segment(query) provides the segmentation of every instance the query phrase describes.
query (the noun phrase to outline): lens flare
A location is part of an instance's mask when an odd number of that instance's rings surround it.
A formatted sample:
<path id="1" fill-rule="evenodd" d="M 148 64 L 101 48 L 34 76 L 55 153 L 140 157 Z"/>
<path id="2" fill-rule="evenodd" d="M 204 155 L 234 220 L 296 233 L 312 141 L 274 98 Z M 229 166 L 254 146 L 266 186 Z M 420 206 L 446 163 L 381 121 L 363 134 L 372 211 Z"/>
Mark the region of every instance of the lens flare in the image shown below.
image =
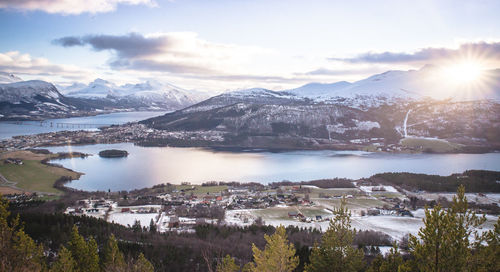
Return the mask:
<path id="1" fill-rule="evenodd" d="M 465 61 L 461 61 L 445 67 L 442 70 L 443 79 L 452 85 L 468 85 L 477 83 L 482 80 L 483 72 L 483 68 L 480 63 L 474 61 L 469 60 Z"/>

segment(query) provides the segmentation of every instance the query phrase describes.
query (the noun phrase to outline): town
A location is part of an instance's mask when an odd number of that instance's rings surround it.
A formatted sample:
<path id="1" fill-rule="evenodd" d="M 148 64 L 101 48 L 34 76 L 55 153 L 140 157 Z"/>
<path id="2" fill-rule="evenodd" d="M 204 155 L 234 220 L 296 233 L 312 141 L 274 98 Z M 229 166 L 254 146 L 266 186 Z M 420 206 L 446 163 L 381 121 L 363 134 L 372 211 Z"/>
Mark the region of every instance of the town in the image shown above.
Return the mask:
<path id="1" fill-rule="evenodd" d="M 353 226 L 359 230 L 377 230 L 396 240 L 400 240 L 409 233 L 415 234 L 421 226 L 425 205 L 440 198 L 442 202 L 447 195 L 426 193 L 426 199 L 418 198 L 418 194 L 388 185 L 377 184 L 368 179 L 357 181 L 337 179 L 306 182 L 307 184 L 284 182 L 265 185 L 254 183 L 243 184 L 235 182 L 229 183 L 208 182 L 201 185 L 193 185 L 186 183 L 181 185 L 161 184 L 146 189 L 109 193 L 100 197 L 82 199 L 66 209 L 65 213 L 74 215 L 91 216 L 134 228 L 153 230 L 160 232 L 193 232 L 197 225 L 209 224 L 234 226 L 267 225 L 277 226 L 282 225 L 316 229 L 320 231 L 327 229 L 334 210 L 339 205 L 342 198 L 346 198 L 352 216 Z M 482 204 L 498 205 L 500 194 L 468 194 L 472 202 L 478 201 Z M 497 217 L 488 215 L 489 223 L 493 224 Z"/>

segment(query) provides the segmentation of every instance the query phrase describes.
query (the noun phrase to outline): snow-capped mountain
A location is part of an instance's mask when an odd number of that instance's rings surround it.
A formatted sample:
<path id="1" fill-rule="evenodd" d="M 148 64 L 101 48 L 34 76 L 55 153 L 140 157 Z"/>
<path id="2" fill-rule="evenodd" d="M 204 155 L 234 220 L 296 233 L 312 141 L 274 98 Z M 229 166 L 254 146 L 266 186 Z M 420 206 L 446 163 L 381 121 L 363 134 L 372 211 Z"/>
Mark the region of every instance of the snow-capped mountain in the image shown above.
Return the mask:
<path id="1" fill-rule="evenodd" d="M 75 83 L 67 88 L 65 88 L 63 92 L 68 96 L 72 97 L 87 98 L 105 98 L 108 96 L 120 96 L 119 91 L 120 91 L 119 87 L 112 83 L 108 81 L 98 78 L 92 82 L 87 85 L 80 83 Z"/>
<path id="2" fill-rule="evenodd" d="M 339 98 L 355 99 L 364 100 L 376 98 L 384 98 L 385 101 L 392 99 L 404 99 L 419 100 L 427 97 L 440 100 L 450 98 L 456 101 L 472 100 L 477 99 L 498 99 L 500 91 L 500 86 L 491 82 L 493 81 L 500 82 L 500 74 L 498 70 L 486 71 L 484 73 L 486 84 L 479 86 L 462 85 L 454 84 L 443 78 L 441 68 L 431 65 L 427 65 L 418 70 L 400 71 L 389 71 L 371 76 L 365 79 L 350 83 L 343 81 L 330 84 L 313 83 L 307 84 L 298 88 L 284 91 L 294 94 L 299 97 L 309 98 L 318 101 L 324 101 L 335 100 Z M 472 87 L 476 89 L 476 96 L 471 96 Z"/>
<path id="3" fill-rule="evenodd" d="M 50 83 L 44 81 L 38 80 L 33 80 L 29 81 L 24 81 L 4 84 L 0 84 L 0 95 L 1 101 L 15 104 L 24 103 L 30 103 L 40 99 L 41 98 L 58 101 L 62 96 L 58 91 L 55 86 Z"/>
<path id="4" fill-rule="evenodd" d="M 0 113 L 2 118 L 27 119 L 38 116 L 58 116 L 69 113 L 79 108 L 70 101 L 67 101 L 64 96 L 61 95 L 53 84 L 43 81 L 35 80 L 3 84 L 0 84 Z"/>
<path id="5" fill-rule="evenodd" d="M 1 72 L 0 70 L 0 84 L 11 83 L 22 81 L 22 79 L 11 73 Z"/>
<path id="6" fill-rule="evenodd" d="M 315 98 L 328 97 L 339 90 L 347 87 L 351 85 L 351 83 L 344 81 L 332 83 L 309 83 L 298 88 L 292 89 L 285 91 L 298 96 L 307 97 L 311 98 Z"/>
<path id="7" fill-rule="evenodd" d="M 142 107 L 149 107 L 152 109 L 162 109 L 173 110 L 182 108 L 193 104 L 203 100 L 210 96 L 205 93 L 192 90 L 187 90 L 168 83 L 164 83 L 152 80 L 136 84 L 125 84 L 120 86 L 108 81 L 101 79 L 97 79 L 87 85 L 76 83 L 62 90 L 68 97 L 74 97 L 101 100 L 111 100 L 117 102 L 123 101 L 131 104 L 136 103 Z"/>
<path id="8" fill-rule="evenodd" d="M 234 147 L 271 148 L 353 149 L 370 146 L 374 148 L 384 146 L 385 150 L 393 150 L 399 148 L 400 140 L 409 135 L 428 138 L 439 138 L 462 147 L 464 152 L 500 149 L 498 138 L 500 134 L 500 103 L 494 99 L 500 92 L 500 70 L 484 72 L 484 82 L 475 86 L 460 87 L 443 78 L 437 67 L 427 66 L 419 70 L 401 71 L 390 71 L 372 76 L 352 83 L 340 82 L 329 84 L 311 83 L 295 89 L 279 91 L 257 88 L 231 91 L 213 97 L 187 108 L 143 121 L 148 126 L 162 130 L 180 132 L 171 135 L 181 135 L 188 132 L 192 135 L 199 135 L 197 144 Z M 192 145 L 191 138 L 179 140 L 173 136 L 171 141 L 162 139 L 159 143 L 154 141 L 150 144 L 171 144 Z"/>

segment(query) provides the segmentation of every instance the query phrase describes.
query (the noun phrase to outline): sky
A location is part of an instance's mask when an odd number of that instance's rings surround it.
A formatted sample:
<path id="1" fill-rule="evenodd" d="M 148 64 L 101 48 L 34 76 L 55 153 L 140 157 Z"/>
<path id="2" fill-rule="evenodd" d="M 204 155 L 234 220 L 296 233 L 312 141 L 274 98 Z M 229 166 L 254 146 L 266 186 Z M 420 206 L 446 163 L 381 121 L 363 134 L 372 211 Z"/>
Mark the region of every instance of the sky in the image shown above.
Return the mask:
<path id="1" fill-rule="evenodd" d="M 89 83 L 98 77 L 119 84 L 142 82 L 148 80 L 164 81 L 184 88 L 219 92 L 232 89 L 262 87 L 277 90 L 292 88 L 311 82 L 357 81 L 371 75 L 389 70 L 419 69 L 427 64 L 452 65 L 466 59 L 479 63 L 482 69 L 500 69 L 500 0 L 424 0 L 416 1 L 394 0 L 365 1 L 275 0 L 170 0 L 0 0 L 0 71 L 13 73 L 24 79 L 43 79 L 62 86 L 76 82 Z"/>

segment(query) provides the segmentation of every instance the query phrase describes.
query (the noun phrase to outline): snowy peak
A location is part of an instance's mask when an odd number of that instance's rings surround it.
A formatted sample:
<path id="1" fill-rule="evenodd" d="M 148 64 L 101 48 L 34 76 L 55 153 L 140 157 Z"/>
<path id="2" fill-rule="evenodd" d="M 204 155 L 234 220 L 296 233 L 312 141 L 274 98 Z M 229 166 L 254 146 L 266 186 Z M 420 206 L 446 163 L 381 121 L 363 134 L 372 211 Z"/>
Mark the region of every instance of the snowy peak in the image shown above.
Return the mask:
<path id="1" fill-rule="evenodd" d="M 348 87 L 351 83 L 344 81 L 332 83 L 311 83 L 307 84 L 295 89 L 288 90 L 287 92 L 298 96 L 313 97 L 327 97 L 336 92 L 337 90 Z"/>
<path id="2" fill-rule="evenodd" d="M 0 84 L 11 83 L 19 82 L 23 80 L 22 79 L 11 73 L 1 72 L 0 70 Z"/>
<path id="3" fill-rule="evenodd" d="M 156 109 L 179 109 L 196 103 L 208 98 L 208 95 L 200 92 L 187 90 L 168 83 L 161 82 L 154 80 L 150 80 L 135 84 L 125 84 L 120 86 L 106 80 L 98 78 L 87 85 L 74 84 L 64 89 L 64 93 L 72 97 L 85 98 L 103 100 L 112 100 L 116 102 L 122 102 L 133 105 L 134 104 L 144 107 L 150 107 Z"/>
<path id="4" fill-rule="evenodd" d="M 484 81 L 489 83 L 472 90 L 467 84 L 461 85 L 453 82 L 449 79 L 443 78 L 443 71 L 442 67 L 431 65 L 427 65 L 418 70 L 400 71 L 389 71 L 371 76 L 365 79 L 351 83 L 345 82 L 340 82 L 329 84 L 315 83 L 311 83 L 295 89 L 287 90 L 285 92 L 291 93 L 299 97 L 312 99 L 316 101 L 330 101 L 345 98 L 352 100 L 370 100 L 379 99 L 383 100 L 406 99 L 417 100 L 429 97 L 435 99 L 447 99 L 451 98 L 457 101 L 461 101 L 477 99 L 493 99 L 498 100 L 500 91 L 500 74 L 499 70 L 484 71 Z M 469 96 L 473 93 L 474 97 Z"/>
<path id="5" fill-rule="evenodd" d="M 221 95 L 224 96 L 239 98 L 267 98 L 265 97 L 274 98 L 285 98 L 290 95 L 289 93 L 285 92 L 281 92 L 273 91 L 268 89 L 260 88 L 252 88 L 250 89 L 246 89 L 233 91 Z"/>
<path id="6" fill-rule="evenodd" d="M 0 95 L 1 101 L 12 103 L 31 102 L 35 99 L 42 97 L 52 100 L 59 100 L 62 96 L 57 90 L 53 84 L 44 81 L 36 80 L 31 80 L 5 84 L 0 84 Z"/>

